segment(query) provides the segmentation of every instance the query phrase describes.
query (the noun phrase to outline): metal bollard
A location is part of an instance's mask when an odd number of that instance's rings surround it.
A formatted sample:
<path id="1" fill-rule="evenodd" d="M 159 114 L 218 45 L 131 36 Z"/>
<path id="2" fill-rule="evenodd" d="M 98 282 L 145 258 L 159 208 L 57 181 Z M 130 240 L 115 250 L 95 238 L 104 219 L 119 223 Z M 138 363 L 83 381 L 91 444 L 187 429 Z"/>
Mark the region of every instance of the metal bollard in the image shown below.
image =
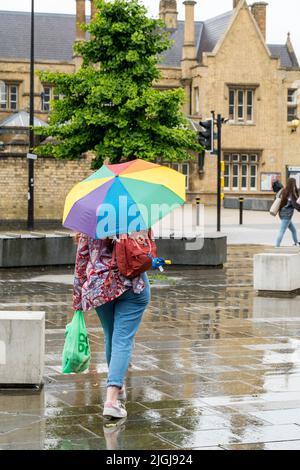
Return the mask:
<path id="1" fill-rule="evenodd" d="M 197 219 L 197 227 L 199 227 L 200 223 L 200 203 L 201 199 L 200 197 L 196 197 L 196 203 Z"/>
<path id="2" fill-rule="evenodd" d="M 240 217 L 239 224 L 242 225 L 243 225 L 243 215 L 244 201 L 244 197 L 239 197 L 239 203 Z"/>

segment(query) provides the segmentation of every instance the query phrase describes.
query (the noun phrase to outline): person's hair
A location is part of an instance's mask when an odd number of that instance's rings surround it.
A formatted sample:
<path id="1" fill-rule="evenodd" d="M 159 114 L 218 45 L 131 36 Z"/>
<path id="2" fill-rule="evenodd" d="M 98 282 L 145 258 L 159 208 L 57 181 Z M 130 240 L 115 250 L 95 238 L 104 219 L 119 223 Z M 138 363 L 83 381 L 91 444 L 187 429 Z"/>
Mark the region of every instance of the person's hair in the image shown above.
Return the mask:
<path id="1" fill-rule="evenodd" d="M 280 209 L 281 209 L 287 204 L 288 200 L 290 197 L 295 201 L 299 198 L 299 194 L 297 186 L 297 183 L 295 178 L 289 178 L 287 182 L 286 187 L 283 189 L 281 197 L 281 202 Z"/>

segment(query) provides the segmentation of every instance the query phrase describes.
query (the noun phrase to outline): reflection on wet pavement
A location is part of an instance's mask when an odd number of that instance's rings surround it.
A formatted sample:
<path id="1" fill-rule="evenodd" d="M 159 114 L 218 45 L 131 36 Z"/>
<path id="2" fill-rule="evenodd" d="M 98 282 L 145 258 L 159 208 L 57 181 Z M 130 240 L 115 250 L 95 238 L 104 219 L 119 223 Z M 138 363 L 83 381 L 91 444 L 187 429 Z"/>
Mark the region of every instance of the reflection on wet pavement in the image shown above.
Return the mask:
<path id="1" fill-rule="evenodd" d="M 172 269 L 166 274 L 173 280 L 168 284 L 153 286 L 151 303 L 137 337 L 132 364 L 127 379 L 128 401 L 128 420 L 114 429 L 105 429 L 102 417 L 102 403 L 105 392 L 106 365 L 104 356 L 103 337 L 96 314 L 92 311 L 86 316 L 92 352 L 90 372 L 80 375 L 63 376 L 60 372 L 61 354 L 64 341 L 64 327 L 72 318 L 70 282 L 73 268 L 0 270 L 1 297 L 0 308 L 7 310 L 46 310 L 46 361 L 44 387 L 41 392 L 30 390 L 0 391 L 0 449 L 210 449 L 214 450 L 231 449 L 300 449 L 300 298 L 276 300 L 256 297 L 252 285 L 252 258 L 254 253 L 262 251 L 262 247 L 230 247 L 227 266 L 223 270 L 203 269 Z"/>

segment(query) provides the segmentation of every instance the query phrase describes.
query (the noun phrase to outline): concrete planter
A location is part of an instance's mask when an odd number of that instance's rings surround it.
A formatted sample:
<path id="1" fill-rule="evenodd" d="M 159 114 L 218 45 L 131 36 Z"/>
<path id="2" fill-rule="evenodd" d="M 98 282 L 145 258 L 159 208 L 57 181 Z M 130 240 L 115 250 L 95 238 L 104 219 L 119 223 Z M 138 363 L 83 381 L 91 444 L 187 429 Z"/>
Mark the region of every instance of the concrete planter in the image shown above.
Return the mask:
<path id="1" fill-rule="evenodd" d="M 20 237 L 8 237 L 2 236 L 0 239 L 0 267 L 17 267 L 40 266 L 63 265 L 73 264 L 75 259 L 76 251 L 76 247 L 71 236 L 61 236 L 53 234 L 55 235 L 43 236 L 33 236 L 27 235 Z"/>
<path id="2" fill-rule="evenodd" d="M 2 311 L 0 314 L 0 387 L 15 386 L 40 386 L 42 382 L 44 366 L 45 342 L 45 312 Z"/>
<path id="3" fill-rule="evenodd" d="M 54 235 L 36 236 L 25 235 L 21 237 L 0 236 L 0 267 L 17 267 L 63 265 L 71 265 L 75 263 L 76 249 L 73 239 L 70 235 Z M 212 234 L 206 236 L 204 240 L 166 239 L 157 239 L 158 255 L 166 259 L 171 259 L 173 264 L 178 265 L 211 266 L 221 266 L 226 262 L 227 256 L 227 239 L 225 236 Z"/>
<path id="4" fill-rule="evenodd" d="M 199 240 L 193 239 L 189 240 L 175 239 L 161 239 L 157 240 L 158 253 L 160 257 L 171 260 L 174 265 L 203 266 L 213 266 L 211 267 L 222 266 L 227 260 L 227 237 L 220 235 L 207 235 L 203 241 L 203 247 L 198 248 Z"/>
<path id="5" fill-rule="evenodd" d="M 295 247 L 295 249 L 280 249 L 268 253 L 258 254 L 254 256 L 254 289 L 258 291 L 259 295 L 265 295 L 270 297 L 279 296 L 277 297 L 298 295 L 300 288 L 300 255 L 299 248 Z"/>

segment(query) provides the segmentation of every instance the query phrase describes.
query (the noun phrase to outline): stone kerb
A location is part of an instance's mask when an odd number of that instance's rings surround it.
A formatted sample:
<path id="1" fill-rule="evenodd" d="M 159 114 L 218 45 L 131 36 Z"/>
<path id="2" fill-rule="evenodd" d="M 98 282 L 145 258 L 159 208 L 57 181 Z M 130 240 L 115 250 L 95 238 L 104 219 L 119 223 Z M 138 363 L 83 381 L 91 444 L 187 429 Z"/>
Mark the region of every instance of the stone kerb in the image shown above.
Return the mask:
<path id="1" fill-rule="evenodd" d="M 42 384 L 45 354 L 45 312 L 11 311 L 0 311 L 0 388 L 38 386 Z"/>
<path id="2" fill-rule="evenodd" d="M 288 249 L 286 248 L 274 250 L 263 254 L 258 254 L 254 256 L 254 288 L 258 293 L 260 295 L 265 295 L 269 297 L 275 297 L 294 296 L 299 294 L 300 290 L 300 255 L 299 248 L 295 247 L 295 249 L 292 248 Z"/>

